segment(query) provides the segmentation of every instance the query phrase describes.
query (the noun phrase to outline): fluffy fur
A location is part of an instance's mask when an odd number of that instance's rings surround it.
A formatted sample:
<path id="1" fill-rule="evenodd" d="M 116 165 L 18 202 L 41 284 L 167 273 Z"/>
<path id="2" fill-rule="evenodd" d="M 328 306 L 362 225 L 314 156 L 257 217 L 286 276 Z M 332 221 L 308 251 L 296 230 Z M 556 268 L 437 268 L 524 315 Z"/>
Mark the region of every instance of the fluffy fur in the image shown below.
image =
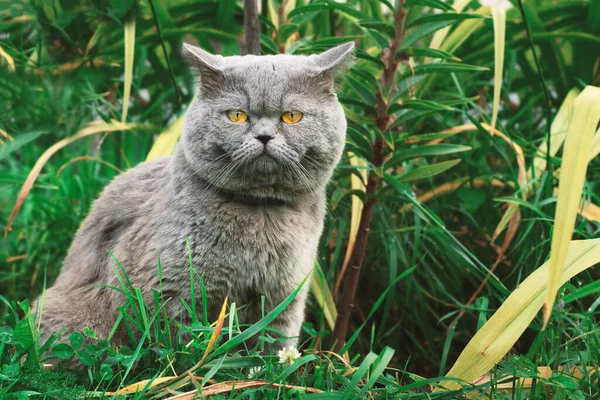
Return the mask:
<path id="1" fill-rule="evenodd" d="M 54 286 L 47 290 L 42 316 L 42 331 L 46 337 L 53 332 L 80 330 L 86 326 L 96 331 L 99 337 L 106 337 L 113 326 L 124 295 L 108 286 L 120 286 L 115 273 L 116 265 L 107 249 L 119 260 L 134 287 L 140 288 L 146 300 L 152 304 L 152 291 L 160 288 L 157 264 L 159 257 L 162 267 L 162 293 L 165 298 L 174 298 L 166 304 L 170 315 L 183 317 L 186 313 L 178 298 L 190 301 L 189 264 L 186 243 L 188 239 L 195 270 L 204 277 L 209 303 L 210 318 L 214 320 L 225 296 L 239 305 L 250 304 L 242 316 L 242 323 L 254 323 L 261 315 L 260 297 L 265 295 L 267 311 L 281 302 L 311 272 L 325 213 L 325 187 L 343 151 L 346 127 L 345 117 L 333 90 L 333 72 L 347 61 L 354 45 L 350 43 L 313 56 L 214 56 L 198 48 L 186 45 L 185 55 L 200 72 L 199 96 L 187 112 L 182 138 L 173 155 L 142 164 L 119 176 L 105 189 L 78 231 L 66 258 L 63 269 Z M 299 336 L 307 290 L 307 284 L 292 303 L 271 326 L 291 338 Z M 284 111 L 301 111 L 304 118 L 290 126 L 280 120 Z M 232 110 L 245 110 L 249 121 L 239 124 L 230 121 L 226 113 Z M 265 144 L 257 138 L 266 135 L 272 138 Z M 125 340 L 121 332 L 115 338 L 117 343 Z"/>

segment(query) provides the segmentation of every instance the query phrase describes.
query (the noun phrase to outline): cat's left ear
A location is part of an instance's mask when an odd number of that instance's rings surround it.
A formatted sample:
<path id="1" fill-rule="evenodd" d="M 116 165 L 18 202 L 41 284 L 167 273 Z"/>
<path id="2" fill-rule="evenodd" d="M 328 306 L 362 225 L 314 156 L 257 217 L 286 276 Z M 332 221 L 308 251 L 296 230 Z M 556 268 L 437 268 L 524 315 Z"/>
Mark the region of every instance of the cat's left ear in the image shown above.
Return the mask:
<path id="1" fill-rule="evenodd" d="M 353 60 L 352 53 L 355 47 L 354 42 L 350 42 L 335 47 L 317 55 L 309 56 L 319 68 L 321 72 L 332 72 L 349 66 Z"/>

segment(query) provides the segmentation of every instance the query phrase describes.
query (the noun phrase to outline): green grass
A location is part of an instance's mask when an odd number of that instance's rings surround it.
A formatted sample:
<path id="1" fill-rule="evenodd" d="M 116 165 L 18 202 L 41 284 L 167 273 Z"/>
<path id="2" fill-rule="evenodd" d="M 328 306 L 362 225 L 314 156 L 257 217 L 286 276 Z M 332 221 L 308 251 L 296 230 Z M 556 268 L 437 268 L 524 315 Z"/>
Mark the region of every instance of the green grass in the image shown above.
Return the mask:
<path id="1" fill-rule="evenodd" d="M 136 21 L 136 48 L 128 121 L 138 125 L 130 131 L 95 135 L 67 146 L 49 159 L 6 238 L 0 239 L 0 398 L 76 399 L 109 392 L 146 379 L 180 376 L 169 383 L 174 394 L 229 381 L 248 382 L 251 367 L 262 368 L 254 380 L 317 389 L 327 394 L 307 393 L 295 388 L 261 386 L 225 392 L 213 398 L 452 398 L 486 391 L 491 398 L 596 398 L 600 392 L 597 374 L 578 378 L 556 373 L 550 377 L 536 379 L 532 394 L 520 388 L 518 381 L 510 394 L 497 385 L 501 376 L 536 377 L 536 367 L 598 366 L 600 362 L 600 277 L 596 267 L 579 274 L 561 289 L 557 306 L 545 332 L 540 314 L 492 374 L 492 380 L 479 386 L 466 386 L 459 392 L 429 393 L 431 386 L 438 385 L 468 341 L 516 287 L 548 258 L 556 200 L 551 190 L 557 181 L 547 172 L 560 167 L 561 153 L 551 160 L 551 168 L 533 181 L 540 183 L 520 208 L 522 217 L 517 234 L 492 275 L 472 303 L 468 302 L 497 260 L 502 234 L 493 245 L 489 241 L 505 210 L 501 199 L 514 196 L 517 173 L 514 151 L 504 141 L 481 130 L 448 136 L 442 143 L 455 146 L 427 149 L 413 140 L 470 122 L 490 122 L 493 72 L 464 66 L 493 67 L 493 29 L 489 18 L 452 54 L 462 60 L 461 66 L 400 81 L 392 97 L 411 105 L 389 110 L 397 119 L 386 132 L 378 132 L 370 112 L 381 69 L 380 53 L 391 33 L 391 17 L 377 1 L 348 1 L 364 14 L 320 4 L 307 11 L 302 0 L 277 34 L 264 4 L 261 27 L 263 53 L 274 53 L 292 36 L 291 52 L 308 53 L 329 47 L 344 37 L 360 39 L 356 63 L 338 88 L 349 119 L 347 149 L 369 161 L 373 142 L 380 136 L 394 146 L 395 166 L 378 192 L 367 251 L 350 328 L 347 360 L 331 353 L 331 330 L 317 301 L 310 299 L 301 339 L 302 357 L 288 367 L 263 348 L 276 336 L 266 328 L 269 315 L 251 327 L 239 325 L 235 314 L 243 305 L 229 306 L 217 343 L 190 379 L 184 373 L 203 359 L 215 328 L 214 321 L 205 322 L 200 309 L 192 326 L 183 326 L 166 314 L 158 291 L 152 304 L 144 304 L 135 288 L 122 284 L 127 297 L 119 321 L 132 335 L 131 345 L 117 348 L 83 327 L 63 344 L 38 342 L 35 320 L 26 315 L 30 302 L 55 280 L 74 234 L 100 192 L 118 173 L 144 161 L 158 134 L 183 113 L 193 96 L 194 77 L 178 55 L 182 40 L 194 40 L 208 50 L 227 55 L 239 53 L 237 38 L 243 33 L 241 1 L 153 0 L 154 14 L 148 2 L 40 1 L 0 2 L 0 47 L 15 60 L 15 73 L 0 56 L 0 128 L 15 139 L 0 142 L 0 229 L 6 225 L 19 190 L 34 163 L 47 148 L 95 120 L 121 119 L 124 58 L 123 22 L 134 14 Z M 542 73 L 538 73 L 518 6 L 508 11 L 505 64 L 498 128 L 523 148 L 528 168 L 548 131 L 547 102 L 541 87 L 541 75 L 549 89 L 551 115 L 555 114 L 570 88 L 600 83 L 598 63 L 600 29 L 598 1 L 562 2 L 531 0 L 523 4 Z M 359 171 L 344 157 L 328 189 L 330 200 L 318 261 L 329 289 L 333 290 L 343 262 L 349 236 L 352 195 L 349 177 Z M 433 11 L 409 0 L 407 22 L 416 41 L 411 47 L 426 48 L 432 33 L 441 26 L 410 24 Z M 436 175 L 399 183 L 396 165 L 408 170 L 456 159 L 461 163 Z M 584 197 L 600 205 L 600 159 L 595 159 L 588 168 Z M 574 239 L 600 238 L 600 223 L 578 219 Z M 459 188 L 425 202 L 416 200 L 425 193 L 455 179 L 464 182 Z M 161 386 L 144 389 L 128 398 L 173 397 Z M 560 36 L 561 32 L 581 33 L 559 41 L 535 38 L 542 31 Z M 255 348 L 246 348 L 242 340 L 259 331 L 261 339 Z M 358 24 L 369 17 L 388 27 L 367 29 Z M 412 69 L 401 61 L 398 76 L 409 77 Z M 81 67 L 67 71 L 59 69 L 74 61 L 83 61 Z M 76 359 L 84 366 L 75 370 L 68 367 Z M 49 370 L 40 366 L 49 361 L 58 365 Z M 453 111 L 441 111 L 440 104 L 453 106 Z M 492 185 L 493 178 L 507 186 Z M 415 55 L 417 66 L 425 59 Z"/>

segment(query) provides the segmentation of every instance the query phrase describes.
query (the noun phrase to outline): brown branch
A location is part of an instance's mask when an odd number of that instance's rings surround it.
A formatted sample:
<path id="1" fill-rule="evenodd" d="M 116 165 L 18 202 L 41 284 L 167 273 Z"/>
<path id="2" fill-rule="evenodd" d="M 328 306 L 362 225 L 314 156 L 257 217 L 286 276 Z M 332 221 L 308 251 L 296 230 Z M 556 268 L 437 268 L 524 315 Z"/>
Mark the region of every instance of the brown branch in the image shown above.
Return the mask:
<path id="1" fill-rule="evenodd" d="M 244 0 L 244 20 L 245 34 L 246 54 L 260 55 L 260 46 L 259 23 L 258 13 L 257 0 Z"/>
<path id="2" fill-rule="evenodd" d="M 371 161 L 376 170 L 370 172 L 367 182 L 366 194 L 367 198 L 363 206 L 358 230 L 354 247 L 348 264 L 349 268 L 341 300 L 338 306 L 338 315 L 332 338 L 335 350 L 339 352 L 344 347 L 351 315 L 354 305 L 361 270 L 365 259 L 372 216 L 374 208 L 378 201 L 374 196 L 380 183 L 380 177 L 377 171 L 383 162 L 385 153 L 385 143 L 381 137 L 377 137 L 372 150 Z M 401 47 L 404 36 L 404 23 L 406 12 L 403 7 L 403 2 L 400 2 L 394 15 L 395 21 L 396 35 L 389 48 L 384 50 L 381 57 L 384 64 L 384 68 L 381 79 L 382 88 L 391 89 L 398 64 L 394 59 L 394 55 Z M 387 131 L 391 118 L 387 111 L 387 104 L 378 90 L 376 94 L 377 102 L 377 112 L 376 121 L 377 127 L 383 134 Z"/>

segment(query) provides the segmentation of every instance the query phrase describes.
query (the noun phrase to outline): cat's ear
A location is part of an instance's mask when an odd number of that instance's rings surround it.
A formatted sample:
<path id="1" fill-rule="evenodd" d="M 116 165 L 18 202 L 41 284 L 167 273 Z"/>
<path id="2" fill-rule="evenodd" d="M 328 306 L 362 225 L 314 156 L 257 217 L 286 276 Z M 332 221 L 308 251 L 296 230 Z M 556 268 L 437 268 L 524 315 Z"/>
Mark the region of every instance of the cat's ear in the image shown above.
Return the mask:
<path id="1" fill-rule="evenodd" d="M 214 90 L 218 90 L 223 80 L 222 65 L 223 57 L 210 54 L 206 51 L 200 48 L 184 43 L 182 51 L 183 56 L 191 66 L 195 67 L 200 72 L 200 84 L 204 95 L 207 94 Z"/>
<path id="2" fill-rule="evenodd" d="M 333 72 L 348 67 L 353 61 L 352 53 L 355 46 L 353 42 L 349 42 L 335 47 L 317 55 L 310 56 L 321 72 Z"/>

